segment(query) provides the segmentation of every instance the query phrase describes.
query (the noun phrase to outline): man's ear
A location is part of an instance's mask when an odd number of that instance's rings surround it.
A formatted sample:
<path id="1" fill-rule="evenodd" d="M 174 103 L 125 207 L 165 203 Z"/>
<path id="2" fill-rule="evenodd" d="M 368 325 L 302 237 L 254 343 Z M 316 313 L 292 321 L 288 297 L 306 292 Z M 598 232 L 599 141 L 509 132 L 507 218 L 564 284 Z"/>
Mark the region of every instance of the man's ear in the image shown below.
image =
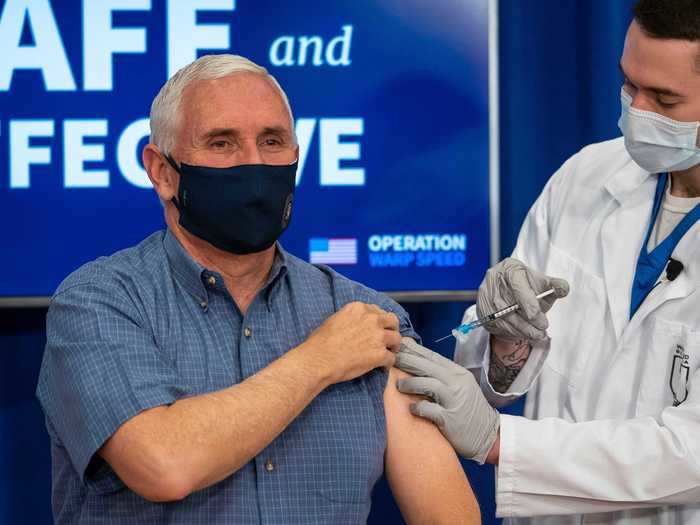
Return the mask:
<path id="1" fill-rule="evenodd" d="M 156 191 L 163 202 L 168 202 L 177 195 L 177 191 L 179 182 L 179 175 L 175 169 L 171 166 L 157 146 L 149 143 L 145 147 L 142 154 L 143 165 Z"/>

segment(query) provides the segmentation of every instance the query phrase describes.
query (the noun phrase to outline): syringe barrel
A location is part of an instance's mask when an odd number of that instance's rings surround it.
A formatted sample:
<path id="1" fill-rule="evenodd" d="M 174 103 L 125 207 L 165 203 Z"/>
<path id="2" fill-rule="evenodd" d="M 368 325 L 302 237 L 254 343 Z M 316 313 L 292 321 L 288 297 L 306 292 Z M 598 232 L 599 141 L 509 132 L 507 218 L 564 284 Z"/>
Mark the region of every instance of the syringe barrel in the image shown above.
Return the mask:
<path id="1" fill-rule="evenodd" d="M 497 319 L 501 317 L 519 309 L 519 305 L 515 304 L 505 308 L 493 314 L 492 314 L 494 319 Z"/>

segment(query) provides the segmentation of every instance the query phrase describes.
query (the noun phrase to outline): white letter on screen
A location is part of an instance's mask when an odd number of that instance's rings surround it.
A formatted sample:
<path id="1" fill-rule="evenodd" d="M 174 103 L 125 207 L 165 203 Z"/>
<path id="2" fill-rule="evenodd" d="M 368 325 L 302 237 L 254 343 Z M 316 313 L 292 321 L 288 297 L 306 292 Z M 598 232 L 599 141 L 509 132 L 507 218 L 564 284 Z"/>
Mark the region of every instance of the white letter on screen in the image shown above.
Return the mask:
<path id="1" fill-rule="evenodd" d="M 107 120 L 101 119 L 88 119 L 84 120 L 66 119 L 63 126 L 64 144 L 64 188 L 104 188 L 109 187 L 109 170 L 88 170 L 84 168 L 84 161 L 105 161 L 105 149 L 104 144 L 84 144 L 84 137 L 106 137 L 108 126 Z"/>
<path id="2" fill-rule="evenodd" d="M 360 144 L 356 142 L 340 143 L 340 135 L 363 135 L 363 119 L 338 119 L 321 119 L 320 126 L 320 186 L 361 186 L 365 184 L 365 170 L 361 168 L 340 168 L 340 160 L 360 160 Z"/>
<path id="3" fill-rule="evenodd" d="M 0 18 L 0 91 L 9 91 L 14 69 L 37 69 L 41 71 L 46 91 L 76 91 L 76 86 L 54 16 L 48 0 L 7 0 Z M 34 46 L 20 45 L 21 37 L 25 22 L 29 22 L 34 40 Z"/>
<path id="4" fill-rule="evenodd" d="M 349 66 L 351 63 L 350 56 L 351 42 L 353 29 L 353 25 L 342 26 L 343 34 L 340 36 L 334 38 L 330 41 L 326 50 L 326 62 L 332 66 Z M 340 58 L 335 56 L 335 49 L 339 44 L 341 48 Z"/>
<path id="5" fill-rule="evenodd" d="M 54 137 L 54 120 L 10 120 L 10 189 L 30 188 L 30 164 L 51 164 L 51 150 L 49 146 L 30 146 L 30 137 Z"/>
<path id="6" fill-rule="evenodd" d="M 230 47 L 229 25 L 219 24 L 197 24 L 197 11 L 211 10 L 216 11 L 235 11 L 235 0 L 169 0 L 167 9 L 168 15 L 168 77 L 172 76 L 178 70 L 196 59 L 198 49 L 216 49 L 225 50 Z"/>
<path id="7" fill-rule="evenodd" d="M 299 52 L 298 65 L 302 66 L 306 64 L 307 54 L 308 47 L 313 47 L 313 55 L 312 64 L 315 66 L 320 66 L 324 64 L 321 58 L 323 47 L 323 40 L 318 36 L 313 36 L 309 37 L 305 36 L 300 36 L 298 40 L 299 42 Z"/>
<path id="8" fill-rule="evenodd" d="M 123 132 L 118 142 L 117 153 L 117 158 L 119 169 L 126 180 L 130 183 L 140 188 L 151 188 L 152 184 L 145 170 L 139 162 L 140 153 L 137 149 L 140 142 L 144 137 L 148 137 L 150 133 L 149 123 L 149 119 L 145 118 L 131 123 Z"/>
<path id="9" fill-rule="evenodd" d="M 146 53 L 146 32 L 144 28 L 125 28 L 113 29 L 112 24 L 112 11 L 151 10 L 151 0 L 83 0 L 83 53 L 84 89 L 94 91 L 109 91 L 113 89 L 113 53 Z"/>
<path id="10" fill-rule="evenodd" d="M 303 118 L 301 119 L 297 119 L 295 129 L 299 150 L 299 155 L 296 179 L 296 186 L 300 184 L 303 171 L 316 124 L 316 119 Z"/>
<path id="11" fill-rule="evenodd" d="M 283 36 L 276 39 L 271 45 L 269 53 L 269 61 L 275 66 L 294 66 L 294 38 L 290 36 Z M 284 48 L 284 53 L 282 57 L 280 57 L 280 48 Z"/>

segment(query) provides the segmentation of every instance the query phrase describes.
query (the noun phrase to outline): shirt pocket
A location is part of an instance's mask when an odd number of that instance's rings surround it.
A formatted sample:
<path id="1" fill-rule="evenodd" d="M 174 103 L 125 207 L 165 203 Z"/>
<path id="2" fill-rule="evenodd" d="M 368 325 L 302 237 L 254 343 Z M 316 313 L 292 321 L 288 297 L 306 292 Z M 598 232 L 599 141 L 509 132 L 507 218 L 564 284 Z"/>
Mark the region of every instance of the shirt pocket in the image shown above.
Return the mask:
<path id="1" fill-rule="evenodd" d="M 650 328 L 642 331 L 642 338 L 639 345 L 643 366 L 637 399 L 637 417 L 650 416 L 656 417 L 667 407 L 678 406 L 687 399 L 690 389 L 690 381 L 700 365 L 700 331 L 691 330 L 688 326 L 678 322 L 657 318 L 650 323 Z M 648 341 L 650 345 L 643 344 Z"/>
<path id="2" fill-rule="evenodd" d="M 601 341 L 601 332 L 604 328 L 607 309 L 604 279 L 587 270 L 572 256 L 550 243 L 550 251 L 545 270 L 546 274 L 552 277 L 564 278 L 568 281 L 570 289 L 568 296 L 557 301 L 547 315 L 549 323 L 548 334 L 551 340 L 550 350 L 545 365 L 564 378 L 570 386 L 575 387 L 578 382 L 588 359 L 593 351 L 599 348 Z"/>

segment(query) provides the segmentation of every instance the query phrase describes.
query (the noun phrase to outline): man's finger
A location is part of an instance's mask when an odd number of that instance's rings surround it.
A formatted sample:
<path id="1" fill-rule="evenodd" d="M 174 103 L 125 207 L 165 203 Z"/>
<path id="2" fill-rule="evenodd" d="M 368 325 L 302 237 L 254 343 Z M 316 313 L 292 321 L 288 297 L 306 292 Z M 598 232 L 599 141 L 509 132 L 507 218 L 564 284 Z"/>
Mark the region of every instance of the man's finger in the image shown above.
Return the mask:
<path id="1" fill-rule="evenodd" d="M 526 319 L 532 322 L 540 315 L 542 314 L 540 305 L 527 274 L 526 268 L 518 268 L 510 272 L 508 281 L 514 298 L 520 308 L 519 313 Z"/>
<path id="2" fill-rule="evenodd" d="M 554 295 L 558 298 L 562 298 L 567 296 L 570 290 L 569 283 L 564 279 L 551 277 L 549 280 L 550 284 L 550 288 L 553 288 L 555 292 Z"/>
<path id="3" fill-rule="evenodd" d="M 443 367 L 423 357 L 399 352 L 396 357 L 395 366 L 400 369 L 414 376 L 427 377 L 435 377 L 442 380 L 449 376 L 449 371 Z"/>
<path id="4" fill-rule="evenodd" d="M 520 268 L 515 270 L 510 274 L 509 279 L 512 293 L 515 301 L 520 307 L 519 311 L 511 317 L 515 317 L 519 316 L 528 322 L 539 331 L 544 332 L 548 329 L 548 321 L 542 309 L 542 306 L 536 296 L 536 292 L 525 268 Z"/>
<path id="5" fill-rule="evenodd" d="M 449 390 L 445 384 L 435 378 L 427 377 L 414 377 L 397 380 L 397 388 L 401 393 L 424 396 L 430 399 L 436 403 L 444 406 L 445 401 L 447 400 L 450 394 Z"/>
<path id="6" fill-rule="evenodd" d="M 401 343 L 401 351 L 408 354 L 417 355 L 425 358 L 430 360 L 430 350 L 418 344 L 413 338 L 409 337 L 403 337 Z"/>
<path id="7" fill-rule="evenodd" d="M 384 338 L 385 346 L 391 351 L 395 353 L 399 351 L 401 346 L 401 336 L 399 332 L 394 330 L 384 329 Z"/>
<path id="8" fill-rule="evenodd" d="M 388 350 L 384 352 L 384 358 L 380 366 L 384 367 L 388 369 L 392 368 L 395 364 L 396 355 L 390 351 L 388 351 Z"/>
<path id="9" fill-rule="evenodd" d="M 522 339 L 530 340 L 531 341 L 542 340 L 546 338 L 546 331 L 538 328 L 528 321 L 516 314 L 512 314 L 501 319 L 504 328 L 510 332 L 509 340 L 516 341 Z"/>
<path id="10" fill-rule="evenodd" d="M 424 418 L 432 422 L 439 427 L 443 427 L 445 422 L 443 412 L 443 408 L 439 405 L 435 403 L 427 401 L 419 401 L 421 402 L 414 403 L 410 405 L 410 411 L 415 416 Z"/>
<path id="11" fill-rule="evenodd" d="M 399 351 L 409 354 L 417 355 L 435 363 L 443 367 L 451 367 L 458 366 L 454 362 L 438 353 L 433 351 L 428 348 L 421 345 L 411 338 L 409 337 L 403 337 L 401 343 L 401 350 Z"/>
<path id="12" fill-rule="evenodd" d="M 382 324 L 383 328 L 392 330 L 399 331 L 400 322 L 397 316 L 393 313 L 389 312 L 385 312 L 381 317 Z"/>
<path id="13" fill-rule="evenodd" d="M 554 290 L 554 293 L 540 299 L 540 304 L 543 312 L 548 312 L 552 307 L 556 301 L 568 295 L 569 291 L 568 281 L 556 278 L 546 277 L 547 283 L 545 288 Z"/>
<path id="14" fill-rule="evenodd" d="M 365 303 L 369 310 L 378 314 L 383 315 L 387 313 L 387 312 L 377 305 L 372 303 Z"/>

